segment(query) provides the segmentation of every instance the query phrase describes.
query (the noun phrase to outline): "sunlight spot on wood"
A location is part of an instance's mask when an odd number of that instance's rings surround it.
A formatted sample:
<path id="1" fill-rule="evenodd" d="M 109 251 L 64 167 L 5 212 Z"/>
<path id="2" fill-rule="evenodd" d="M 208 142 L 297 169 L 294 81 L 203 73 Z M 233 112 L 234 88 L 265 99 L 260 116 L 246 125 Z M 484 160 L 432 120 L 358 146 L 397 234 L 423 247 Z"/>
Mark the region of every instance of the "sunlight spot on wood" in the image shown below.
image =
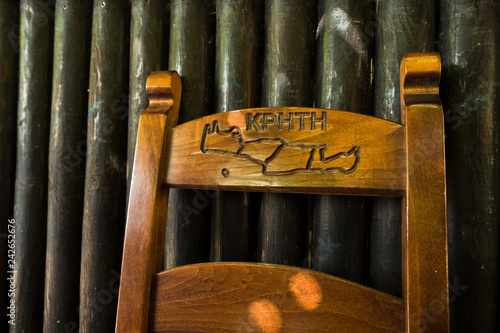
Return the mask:
<path id="1" fill-rule="evenodd" d="M 322 291 L 320 286 L 315 278 L 309 274 L 302 272 L 295 275 L 290 279 L 289 288 L 291 292 L 295 297 L 300 306 L 309 311 L 313 311 L 320 306 L 322 299 Z"/>
<path id="2" fill-rule="evenodd" d="M 250 303 L 249 308 L 250 317 L 261 330 L 262 332 L 267 333 L 275 333 L 280 332 L 282 325 L 282 318 L 280 312 L 278 308 L 273 302 L 269 300 L 261 299 L 262 300 L 257 300 Z"/>

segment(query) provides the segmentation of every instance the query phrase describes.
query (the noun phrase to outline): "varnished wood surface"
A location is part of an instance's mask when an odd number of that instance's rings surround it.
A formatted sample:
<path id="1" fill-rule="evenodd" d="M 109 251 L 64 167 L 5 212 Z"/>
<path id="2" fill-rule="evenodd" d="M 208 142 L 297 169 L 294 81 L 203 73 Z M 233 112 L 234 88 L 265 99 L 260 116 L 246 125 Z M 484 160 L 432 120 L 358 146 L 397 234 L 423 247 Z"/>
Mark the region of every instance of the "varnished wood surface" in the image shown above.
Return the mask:
<path id="1" fill-rule="evenodd" d="M 406 145 L 408 156 L 407 190 L 403 205 L 402 244 L 403 297 L 407 303 L 406 310 L 406 332 L 420 332 L 425 329 L 430 332 L 449 332 L 448 264 L 447 255 L 446 186 L 445 181 L 444 127 L 443 112 L 438 93 L 441 65 L 439 53 L 427 54 L 407 54 L 401 64 L 401 110 L 406 132 Z"/>
<path id="2" fill-rule="evenodd" d="M 156 295 L 151 298 L 150 330 L 156 332 L 336 332 L 402 332 L 404 323 L 404 305 L 402 300 L 366 287 L 338 278 L 321 273 L 289 266 L 249 263 L 210 263 L 185 266 L 162 272 L 153 279 L 152 290 Z"/>
<path id="3" fill-rule="evenodd" d="M 168 188 L 161 185 L 160 176 L 160 170 L 164 167 L 162 155 L 165 150 L 166 130 L 177 123 L 181 94 L 181 83 L 179 75 L 175 72 L 158 72 L 149 76 L 147 83 L 147 92 L 150 99 L 150 106 L 140 117 L 130 192 L 122 267 L 122 278 L 120 282 L 116 332 L 144 332 L 147 328 L 147 317 L 148 307 L 143 305 L 149 303 L 149 289 L 151 276 L 162 269 L 163 249 L 168 198 Z"/>
<path id="4" fill-rule="evenodd" d="M 151 276 L 162 269 L 163 249 L 168 198 L 168 188 L 162 185 L 160 181 L 160 170 L 164 167 L 162 155 L 166 151 L 164 147 L 168 128 L 174 126 L 177 122 L 181 95 L 181 83 L 179 75 L 175 72 L 158 72 L 149 76 L 147 83 L 147 92 L 150 99 L 150 106 L 140 117 L 129 200 L 125 240 L 122 265 L 122 278 L 120 282 L 116 332 L 144 332 L 147 328 L 147 317 L 148 307 L 143 305 L 149 303 L 149 291 Z"/>
<path id="5" fill-rule="evenodd" d="M 241 110 L 207 116 L 178 126 L 171 130 L 167 147 L 169 152 L 168 169 L 163 180 L 172 187 L 206 187 L 210 185 L 223 189 L 227 188 L 240 189 L 245 186 L 254 191 L 264 191 L 310 193 L 329 193 L 402 195 L 405 185 L 404 140 L 403 127 L 398 124 L 368 116 L 339 111 L 307 108 L 278 108 L 280 107 Z M 299 144 L 320 146 L 326 144 L 325 157 L 340 153 L 349 153 L 354 148 L 359 149 L 359 157 L 354 153 L 348 154 L 328 163 L 321 163 L 318 148 L 310 169 L 306 171 L 306 165 L 312 148 L 297 149 L 291 146 L 284 147 L 268 165 L 264 175 L 262 166 L 241 156 L 248 153 L 253 158 L 263 160 L 270 157 L 277 147 L 278 143 L 261 142 L 257 143 L 258 148 L 253 149 L 251 144 L 245 144 L 253 140 L 264 140 L 274 136 L 286 140 L 287 144 Z M 300 130 L 299 118 L 295 119 L 294 130 L 288 130 L 287 124 L 278 132 L 278 122 L 267 126 L 267 131 L 256 131 L 253 122 L 250 130 L 246 130 L 246 116 L 254 118 L 257 113 L 263 114 L 257 121 L 262 129 L 262 118 L 269 122 L 281 111 L 285 120 L 293 113 L 317 114 L 317 120 L 326 112 L 328 123 L 326 132 L 320 129 L 321 124 L 317 123 L 315 130 L 311 130 L 311 119 L 304 116 L 304 129 Z M 222 132 L 234 126 L 240 128 L 245 147 L 239 156 L 234 156 L 240 147 L 238 139 Z M 204 130 L 214 131 L 213 135 L 207 133 L 205 147 L 207 151 L 203 154 L 201 147 Z M 317 170 L 337 167 L 342 169 L 321 172 Z M 302 170 L 292 174 L 278 174 L 297 169 Z M 223 176 L 224 170 L 230 171 L 228 177 Z M 216 131 L 215 124 L 219 124 L 220 134 Z"/>
<path id="6" fill-rule="evenodd" d="M 440 74 L 440 59 L 438 53 L 406 55 L 401 66 L 401 96 L 403 125 L 372 117 L 348 112 L 305 108 L 272 108 L 250 109 L 211 115 L 168 129 L 176 124 L 180 82 L 172 82 L 173 73 L 158 73 L 150 77 L 148 88 L 150 107 L 140 120 L 122 270 L 117 332 L 146 332 L 149 313 L 149 329 L 160 331 L 215 332 L 241 330 L 254 330 L 266 332 L 295 331 L 387 331 L 416 333 L 427 329 L 431 332 L 445 332 L 449 330 L 444 132 L 442 109 L 438 94 Z M 151 278 L 160 270 L 163 239 L 162 228 L 165 218 L 168 195 L 166 189 L 172 185 L 271 191 L 280 190 L 359 194 L 382 193 L 403 196 L 402 236 L 403 300 L 342 280 L 311 271 L 281 266 L 258 264 L 213 263 L 188 266 L 166 271 L 156 276 L 152 285 L 151 312 L 149 308 Z M 252 149 L 253 144 L 275 144 L 270 148 Z M 343 158 L 355 157 L 355 164 L 346 164 Z M 325 167 L 321 165 L 339 161 L 345 164 Z M 287 149 L 293 150 L 289 155 L 278 156 Z"/>

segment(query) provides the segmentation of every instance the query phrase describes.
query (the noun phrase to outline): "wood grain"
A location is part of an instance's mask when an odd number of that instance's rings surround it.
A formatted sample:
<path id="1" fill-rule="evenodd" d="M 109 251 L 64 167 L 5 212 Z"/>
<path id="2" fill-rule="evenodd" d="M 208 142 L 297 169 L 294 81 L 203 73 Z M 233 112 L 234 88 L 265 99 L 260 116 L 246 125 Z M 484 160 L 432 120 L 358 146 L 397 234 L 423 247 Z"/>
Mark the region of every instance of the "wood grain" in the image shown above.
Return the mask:
<path id="1" fill-rule="evenodd" d="M 253 191 L 263 191 L 309 193 L 316 192 L 325 193 L 402 195 L 405 186 L 404 155 L 404 130 L 401 125 L 373 117 L 345 112 L 320 109 L 302 108 L 263 108 L 229 112 L 207 116 L 178 126 L 170 131 L 167 147 L 169 153 L 168 170 L 164 176 L 164 182 L 174 187 L 206 187 L 210 185 L 222 189 L 240 189 L 244 186 Z M 263 175 L 263 167 L 245 158 L 230 155 L 240 148 L 238 140 L 230 135 L 207 134 L 206 149 L 215 148 L 219 151 L 203 153 L 200 148 L 202 136 L 206 126 L 212 127 L 215 122 L 220 122 L 220 130 L 227 130 L 234 125 L 240 128 L 242 137 L 247 141 L 265 139 L 274 135 L 291 143 L 327 145 L 326 156 L 349 151 L 354 147 L 359 147 L 359 165 L 350 173 L 346 175 L 339 170 L 328 172 L 311 172 L 301 171 L 294 174 L 274 175 L 271 173 L 305 168 L 312 149 L 283 149 L 267 166 L 270 175 Z M 318 120 L 324 111 L 328 116 L 328 131 L 321 131 L 318 123 L 316 130 L 311 130 L 311 121 L 304 116 L 304 130 L 299 130 L 299 119 L 295 121 L 294 130 L 288 130 L 287 125 L 279 132 L 277 123 L 268 126 L 269 131 L 256 131 L 252 123 L 252 130 L 246 130 L 246 117 L 259 113 L 264 115 L 268 121 L 279 112 L 283 112 L 283 119 L 289 118 L 292 112 L 296 114 L 301 112 L 318 114 Z M 355 153 L 326 164 L 320 162 L 318 148 L 310 170 L 340 167 L 347 171 L 355 165 Z M 257 158 L 264 159 L 272 155 L 278 145 L 262 142 L 259 152 L 248 144 L 243 151 Z M 227 179 L 222 173 L 223 168 L 230 172 Z"/>
<path id="2" fill-rule="evenodd" d="M 402 116 L 406 131 L 406 147 L 408 154 L 407 192 L 403 204 L 402 244 L 403 297 L 406 302 L 406 332 L 420 332 L 424 330 L 431 332 L 449 332 L 449 313 L 447 243 L 446 198 L 443 112 L 438 93 L 441 66 L 439 53 L 426 54 L 407 54 L 401 64 L 401 93 Z"/>
<path id="3" fill-rule="evenodd" d="M 160 179 L 160 171 L 163 167 L 166 136 L 168 128 L 173 127 L 177 123 L 181 94 L 181 83 L 179 75 L 175 72 L 160 72 L 149 75 L 147 83 L 147 92 L 150 99 L 150 106 L 141 116 L 139 122 L 133 172 L 131 184 L 122 265 L 122 276 L 119 294 L 116 332 L 145 332 L 147 328 L 148 307 L 144 305 L 149 303 L 149 292 L 151 277 L 162 269 L 163 249 L 169 189 L 162 185 Z"/>
<path id="4" fill-rule="evenodd" d="M 175 92 L 180 83 L 153 79 L 175 74 L 154 74 L 148 94 L 151 100 L 150 107 L 140 120 L 124 252 L 117 332 L 145 332 L 148 328 L 154 331 L 215 332 L 242 330 L 270 332 L 290 331 L 389 332 L 449 332 L 449 325 L 444 130 L 442 109 L 438 95 L 440 72 L 440 58 L 438 53 L 408 54 L 401 63 L 401 97 L 403 125 L 364 115 L 347 112 L 305 108 L 261 108 L 222 113 L 197 119 L 168 130 L 175 124 L 178 105 Z M 263 264 L 227 263 L 199 264 L 168 270 L 159 274 L 163 241 L 163 226 L 168 198 L 167 188 L 172 185 L 193 186 L 204 188 L 361 194 L 390 194 L 403 197 L 402 236 L 403 300 L 342 279 L 299 268 Z M 356 156 L 355 163 L 336 165 L 326 171 L 317 166 Z M 274 144 L 252 152 L 252 144 Z M 287 149 L 293 150 L 288 156 L 278 156 Z M 327 147 L 341 154 L 326 154 Z M 172 117 L 166 117 L 166 111 L 172 108 Z M 317 158 L 315 149 L 324 153 Z M 348 150 L 357 153 L 344 154 Z M 305 150 L 306 160 L 301 156 Z M 316 115 L 321 112 L 321 121 Z"/>
<path id="5" fill-rule="evenodd" d="M 404 305 L 402 300 L 372 289 L 338 278 L 321 273 L 295 267 L 252 263 L 210 263 L 184 266 L 160 273 L 153 279 L 152 290 L 156 295 L 151 299 L 150 330 L 154 332 L 356 332 L 402 332 L 404 324 Z"/>

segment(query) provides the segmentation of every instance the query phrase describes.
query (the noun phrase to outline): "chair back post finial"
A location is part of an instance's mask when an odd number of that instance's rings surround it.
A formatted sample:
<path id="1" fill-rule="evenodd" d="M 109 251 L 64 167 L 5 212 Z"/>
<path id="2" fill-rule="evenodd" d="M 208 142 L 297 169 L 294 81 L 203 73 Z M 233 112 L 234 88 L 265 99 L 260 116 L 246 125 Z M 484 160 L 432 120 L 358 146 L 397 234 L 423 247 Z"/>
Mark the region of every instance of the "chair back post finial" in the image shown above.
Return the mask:
<path id="1" fill-rule="evenodd" d="M 438 53 L 409 53 L 402 59 L 400 83 L 402 120 L 405 126 L 406 138 L 406 166 L 407 188 L 403 203 L 402 233 L 403 281 L 403 297 L 406 302 L 406 332 L 449 332 L 448 272 L 447 249 L 446 190 L 443 111 L 439 95 L 439 84 L 441 69 L 440 57 Z"/>
<path id="2" fill-rule="evenodd" d="M 149 106 L 140 117 L 139 121 L 133 171 L 131 181 L 123 255 L 118 304 L 116 332 L 146 332 L 148 323 L 148 312 L 151 280 L 152 276 L 160 271 L 162 266 L 164 238 L 168 198 L 168 187 L 163 184 L 161 172 L 164 168 L 165 158 L 165 152 L 168 130 L 177 124 L 181 95 L 181 80 L 178 74 L 172 71 L 154 72 L 147 78 L 146 89 L 150 102 Z"/>

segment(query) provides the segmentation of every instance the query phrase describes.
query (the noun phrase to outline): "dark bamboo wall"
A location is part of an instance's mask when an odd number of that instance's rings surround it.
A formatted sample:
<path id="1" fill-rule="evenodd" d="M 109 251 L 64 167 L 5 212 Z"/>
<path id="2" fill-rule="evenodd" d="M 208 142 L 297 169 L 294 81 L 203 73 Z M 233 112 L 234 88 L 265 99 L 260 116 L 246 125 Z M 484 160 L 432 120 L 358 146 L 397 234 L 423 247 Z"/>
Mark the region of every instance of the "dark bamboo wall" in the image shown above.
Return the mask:
<path id="1" fill-rule="evenodd" d="M 82 217 L 84 204 L 85 158 L 87 119 L 88 86 L 90 57 L 91 18 L 92 4 L 87 1 L 74 1 L 70 3 L 63 1 L 57 1 L 55 9 L 55 20 L 51 115 L 49 149 L 47 236 L 44 305 L 44 332 L 64 331 L 64 325 L 76 326 L 78 322 L 80 261 L 75 259 L 81 257 Z M 81 24 L 74 24 L 75 20 L 79 20 Z"/>
<path id="2" fill-rule="evenodd" d="M 500 100 L 500 6 L 496 0 L 328 0 L 308 1 L 286 0 L 71 0 L 0 0 L 0 284 L 1 332 L 113 332 L 126 208 L 138 118 L 148 105 L 144 84 L 151 71 L 171 69 L 180 73 L 183 85 L 180 123 L 210 113 L 257 106 L 311 106 L 354 111 L 399 121 L 399 64 L 405 52 L 440 51 L 443 63 L 441 90 L 446 128 L 451 332 L 498 332 L 500 209 L 499 172 Z M 171 190 L 167 223 L 164 262 L 166 268 L 203 261 L 261 261 L 308 267 L 359 282 L 401 296 L 401 255 L 400 202 L 389 198 L 277 195 L 215 191 Z M 11 269 L 15 274 L 16 326 L 7 323 Z M 15 220 L 15 267 L 8 267 L 8 225 Z M 430 308 L 427 319 L 434 318 Z"/>
<path id="3" fill-rule="evenodd" d="M 212 113 L 214 100 L 213 92 L 215 63 L 215 2 L 211 0 L 189 0 L 177 1 L 171 2 L 169 58 L 168 69 L 177 71 L 182 78 L 182 99 L 179 115 L 179 123 Z M 198 191 L 179 189 L 171 189 L 169 197 L 169 207 L 176 207 L 168 210 L 166 230 L 166 241 L 164 261 L 166 268 L 210 260 L 210 224 L 211 200 L 214 194 L 207 191 Z"/>
<path id="4" fill-rule="evenodd" d="M 15 230 L 15 266 L 16 278 L 14 299 L 18 308 L 15 325 L 10 328 L 16 332 L 36 331 L 40 329 L 43 323 L 43 308 L 47 219 L 47 201 L 48 167 L 50 108 L 54 22 L 53 2 L 42 3 L 34 0 L 23 0 L 20 6 L 19 71 L 17 121 L 17 148 L 14 208 Z"/>
<path id="5" fill-rule="evenodd" d="M 372 98 L 371 63 L 373 59 L 373 37 L 374 27 L 369 25 L 375 11 L 375 2 L 371 0 L 355 1 L 350 0 L 338 1 L 320 0 L 318 10 L 318 21 L 316 45 L 315 84 L 315 106 L 320 108 L 344 110 L 372 115 Z M 330 196 L 322 195 L 313 197 L 312 212 L 313 216 L 311 268 L 361 283 L 365 283 L 366 277 L 367 234 L 369 223 L 370 199 L 352 196 Z M 348 23 L 345 28 L 338 28 L 343 21 Z"/>
<path id="6" fill-rule="evenodd" d="M 215 112 L 222 112 L 239 109 L 255 107 L 260 106 L 260 76 L 262 59 L 264 14 L 263 1 L 259 0 L 249 0 L 241 1 L 235 6 L 234 0 L 218 0 L 216 10 L 217 21 L 216 30 L 216 46 L 215 87 L 214 92 L 216 100 Z M 256 261 L 256 234 L 257 226 L 254 222 L 258 217 L 260 193 L 252 193 L 217 191 L 213 201 L 211 225 L 211 261 Z M 254 79 L 248 81 L 249 76 Z"/>
<path id="7" fill-rule="evenodd" d="M 0 289 L 2 293 L 0 297 L 1 307 L 6 308 L 9 301 L 7 290 L 11 287 L 8 278 L 12 278 L 8 264 L 8 240 L 7 236 L 9 219 L 13 218 L 15 173 L 16 163 L 17 93 L 19 50 L 19 4 L 15 1 L 1 1 L 0 6 L 0 89 L 3 93 L 0 96 L 0 191 L 0 251 L 1 255 L 0 262 Z M 8 321 L 3 319 L 0 323 L 0 331 L 8 331 Z"/>
<path id="8" fill-rule="evenodd" d="M 498 293 L 499 237 L 500 153 L 499 149 L 500 129 L 500 32 L 498 26 L 499 2 L 489 0 L 473 1 L 455 0 L 442 0 L 440 6 L 441 13 L 439 42 L 443 63 L 443 79 L 441 89 L 445 113 L 447 164 L 449 244 L 450 293 L 450 309 L 453 314 L 452 328 L 457 331 L 472 332 L 490 332 L 495 330 L 495 319 L 498 315 Z"/>
<path id="9" fill-rule="evenodd" d="M 393 0 L 378 1 L 376 17 L 374 73 L 374 88 L 375 96 L 373 112 L 375 116 L 398 122 L 401 120 L 400 108 L 399 85 L 400 60 L 407 52 L 427 52 L 435 50 L 434 42 L 436 34 L 436 0 L 411 0 L 407 1 Z M 401 278 L 401 226 L 399 222 L 401 214 L 401 200 L 394 198 L 375 198 L 373 203 L 369 251 L 370 260 L 369 267 L 368 285 L 400 297 L 402 291 Z"/>

